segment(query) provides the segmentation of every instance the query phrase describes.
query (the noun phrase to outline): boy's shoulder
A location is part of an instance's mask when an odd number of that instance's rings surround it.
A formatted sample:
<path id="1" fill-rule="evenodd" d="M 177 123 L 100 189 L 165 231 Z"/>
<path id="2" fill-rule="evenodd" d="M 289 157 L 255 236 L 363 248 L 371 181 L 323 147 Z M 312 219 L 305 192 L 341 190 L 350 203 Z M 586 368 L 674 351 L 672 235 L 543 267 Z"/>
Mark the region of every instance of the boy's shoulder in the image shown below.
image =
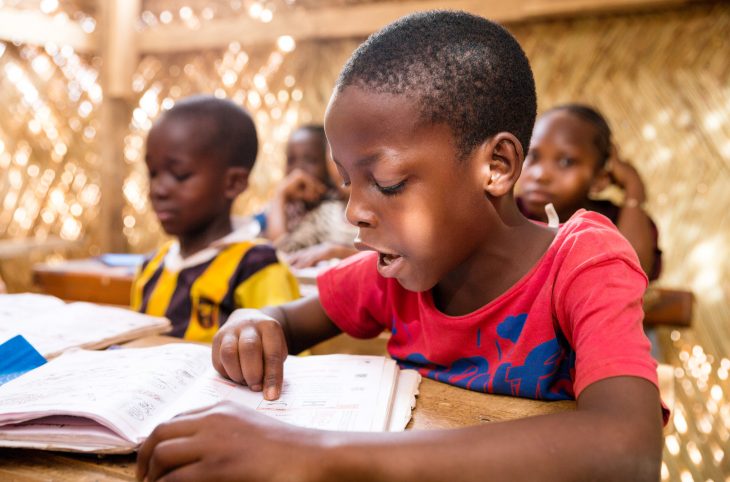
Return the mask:
<path id="1" fill-rule="evenodd" d="M 623 237 L 618 230 L 614 223 L 604 215 L 596 212 L 580 209 L 564 223 L 560 225 L 556 239 L 561 238 L 568 240 L 573 240 L 581 238 L 589 238 L 592 240 L 604 240 L 611 243 Z"/>
<path id="2" fill-rule="evenodd" d="M 574 269 L 579 269 L 617 259 L 625 262 L 633 269 L 643 273 L 637 256 L 631 245 L 612 222 L 602 214 L 584 210 L 579 210 L 567 221 L 561 225 L 550 249 L 560 265 L 561 271 L 570 271 Z"/>
<path id="3" fill-rule="evenodd" d="M 274 263 L 281 263 L 276 249 L 268 239 L 256 238 L 255 239 L 235 241 L 221 247 L 216 257 L 221 257 L 226 256 L 238 258 L 241 264 L 249 269 L 260 269 Z"/>

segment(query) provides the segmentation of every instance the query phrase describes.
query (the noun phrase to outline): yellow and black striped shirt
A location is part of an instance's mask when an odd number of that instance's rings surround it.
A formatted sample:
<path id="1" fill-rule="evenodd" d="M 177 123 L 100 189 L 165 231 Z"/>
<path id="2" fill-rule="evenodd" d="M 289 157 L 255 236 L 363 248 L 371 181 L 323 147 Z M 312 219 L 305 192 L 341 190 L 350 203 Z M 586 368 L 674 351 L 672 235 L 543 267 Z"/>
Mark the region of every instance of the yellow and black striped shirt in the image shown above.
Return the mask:
<path id="1" fill-rule="evenodd" d="M 236 308 L 260 308 L 265 306 L 281 304 L 299 298 L 299 291 L 297 283 L 287 266 L 279 261 L 273 247 L 261 240 L 249 240 L 225 244 L 217 243 L 179 263 L 179 247 L 175 241 L 168 242 L 143 264 L 134 281 L 132 289 L 132 308 L 143 313 L 167 317 L 173 324 L 172 336 L 181 337 L 189 340 L 210 342 L 217 330 Z"/>

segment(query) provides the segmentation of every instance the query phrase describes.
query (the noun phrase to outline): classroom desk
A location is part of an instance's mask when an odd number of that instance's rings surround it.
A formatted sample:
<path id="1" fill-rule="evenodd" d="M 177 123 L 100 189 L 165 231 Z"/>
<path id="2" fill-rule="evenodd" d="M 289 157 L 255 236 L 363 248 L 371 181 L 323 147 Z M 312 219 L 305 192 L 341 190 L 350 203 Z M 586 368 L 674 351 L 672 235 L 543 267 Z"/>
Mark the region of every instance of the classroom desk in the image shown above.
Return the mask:
<path id="1" fill-rule="evenodd" d="M 408 429 L 419 430 L 454 428 L 485 423 L 515 419 L 570 410 L 576 406 L 573 401 L 545 402 L 472 392 L 424 378 L 420 386 L 420 392 Z M 0 449 L 0 480 L 31 482 L 50 481 L 77 482 L 105 480 L 114 481 L 134 481 L 135 455 L 111 455 L 107 456 L 85 455 L 17 449 Z M 147 346 L 169 342 L 171 338 L 157 336 L 131 342 L 128 346 Z M 375 343 L 372 351 L 381 351 L 383 343 Z"/>
<path id="2" fill-rule="evenodd" d="M 33 280 L 43 293 L 55 296 L 68 301 L 85 301 L 98 303 L 129 306 L 130 300 L 131 286 L 136 269 L 128 267 L 111 267 L 94 258 L 84 259 L 69 260 L 59 263 L 36 264 L 33 268 Z"/>
<path id="3" fill-rule="evenodd" d="M 68 301 L 85 301 L 98 303 L 129 306 L 130 300 L 131 288 L 136 268 L 126 267 L 114 267 L 108 266 L 95 258 L 83 259 L 69 260 L 58 263 L 46 263 L 38 264 L 33 267 L 33 281 L 43 293 L 55 296 Z M 317 293 L 316 282 L 316 271 L 311 268 L 294 272 L 299 283 L 302 296 L 309 296 Z"/>

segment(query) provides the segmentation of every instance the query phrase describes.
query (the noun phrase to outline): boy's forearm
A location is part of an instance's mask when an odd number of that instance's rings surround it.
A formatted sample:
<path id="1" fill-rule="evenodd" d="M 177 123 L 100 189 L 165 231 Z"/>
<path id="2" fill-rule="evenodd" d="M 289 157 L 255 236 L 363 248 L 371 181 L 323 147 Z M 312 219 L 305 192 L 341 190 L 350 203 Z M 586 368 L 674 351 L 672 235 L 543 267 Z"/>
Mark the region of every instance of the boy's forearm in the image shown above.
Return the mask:
<path id="1" fill-rule="evenodd" d="M 575 412 L 549 415 L 516 421 L 498 423 L 445 432 L 439 431 L 406 432 L 385 438 L 372 434 L 361 434 L 354 437 L 344 433 L 332 433 L 329 443 L 333 448 L 323 457 L 325 473 L 321 480 L 414 481 L 422 482 L 503 480 L 516 481 L 558 481 L 611 480 L 658 481 L 661 456 L 661 441 L 650 448 L 632 441 L 631 433 L 636 428 L 615 420 L 601 419 L 596 414 Z"/>
<path id="2" fill-rule="evenodd" d="M 384 437 L 380 434 L 325 433 L 320 444 L 323 475 L 321 480 L 462 481 L 504 480 L 515 481 L 559 481 L 610 480 L 655 481 L 659 479 L 662 448 L 661 418 L 657 388 L 646 380 L 632 377 L 616 377 L 597 382 L 586 389 L 578 402 L 578 410 L 505 422 L 488 424 L 455 430 L 409 431 Z"/>
<path id="3" fill-rule="evenodd" d="M 282 194 L 277 193 L 270 205 L 269 211 L 267 215 L 267 220 L 266 237 L 274 242 L 286 233 L 286 225 L 287 221 L 286 214 L 286 200 Z"/>

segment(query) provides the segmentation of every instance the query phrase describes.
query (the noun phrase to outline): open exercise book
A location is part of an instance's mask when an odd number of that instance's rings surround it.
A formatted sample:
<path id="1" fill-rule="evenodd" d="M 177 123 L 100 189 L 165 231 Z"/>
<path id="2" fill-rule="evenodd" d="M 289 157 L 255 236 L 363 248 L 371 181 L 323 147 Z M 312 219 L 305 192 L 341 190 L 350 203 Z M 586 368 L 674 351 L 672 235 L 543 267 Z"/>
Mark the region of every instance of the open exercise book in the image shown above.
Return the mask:
<path id="1" fill-rule="evenodd" d="M 96 349 L 150 335 L 163 333 L 170 330 L 170 322 L 166 318 L 150 316 L 132 311 L 127 309 L 82 302 L 67 303 L 53 296 L 25 293 L 26 294 L 0 294 L 0 344 L 17 335 L 23 335 L 45 358 L 51 358 L 70 348 L 79 347 Z"/>
<path id="2" fill-rule="evenodd" d="M 401 431 L 408 424 L 421 376 L 413 370 L 400 370 L 393 360 L 380 356 L 335 355 L 288 357 L 285 364 L 283 393 L 277 401 L 265 401 L 262 394 L 224 379 L 212 368 L 210 347 L 185 343 L 175 343 L 148 348 L 135 348 L 100 351 L 75 350 L 64 354 L 44 365 L 0 387 L 0 446 L 103 453 L 126 453 L 136 449 L 158 424 L 186 411 L 207 406 L 223 400 L 231 400 L 288 423 L 307 427 L 343 431 Z"/>

